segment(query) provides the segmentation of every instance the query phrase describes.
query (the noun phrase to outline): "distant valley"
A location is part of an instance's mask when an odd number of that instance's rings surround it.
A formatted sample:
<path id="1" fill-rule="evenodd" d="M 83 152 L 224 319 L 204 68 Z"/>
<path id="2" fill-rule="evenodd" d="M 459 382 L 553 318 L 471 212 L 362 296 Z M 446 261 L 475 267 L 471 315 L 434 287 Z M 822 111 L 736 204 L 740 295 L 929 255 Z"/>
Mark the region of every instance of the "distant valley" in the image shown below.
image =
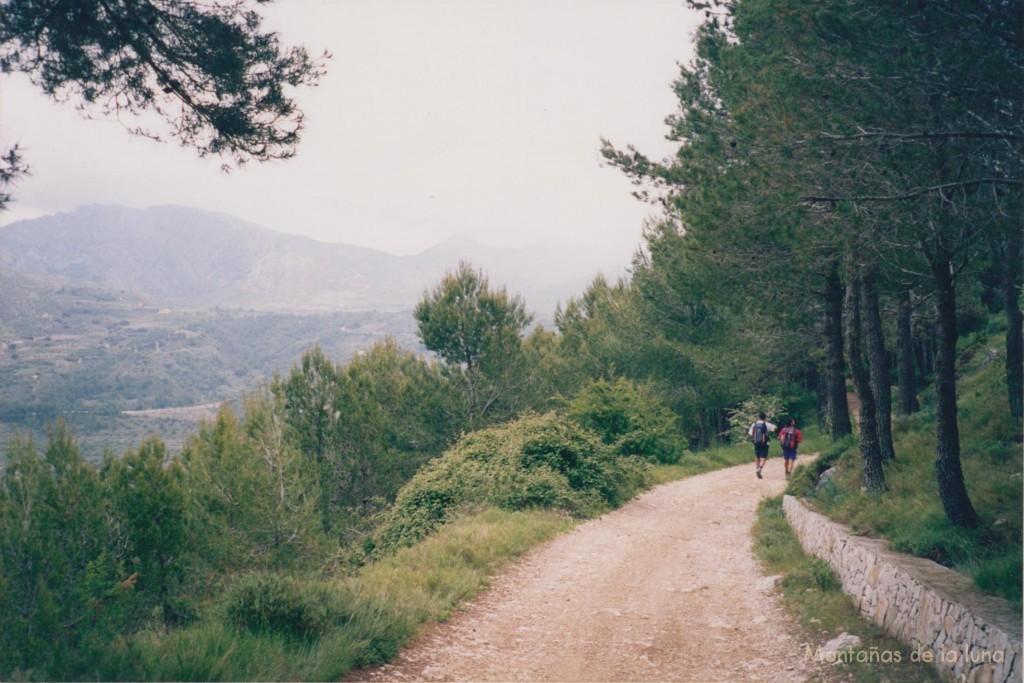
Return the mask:
<path id="1" fill-rule="evenodd" d="M 15 430 L 30 431 L 41 439 L 46 425 L 63 416 L 90 456 L 97 457 L 107 446 L 119 452 L 151 432 L 160 433 L 174 448 L 195 424 L 196 413 L 180 418 L 166 410 L 127 416 L 123 411 L 141 411 L 233 401 L 277 372 L 287 373 L 305 350 L 317 344 L 331 357 L 341 362 L 380 339 L 391 337 L 407 348 L 419 349 L 414 320 L 408 312 L 294 313 L 200 309 L 172 309 L 127 293 L 113 293 L 91 285 L 71 282 L 55 278 L 7 271 L 0 273 L 0 374 L 4 379 L 0 397 L 0 447 Z"/>
<path id="2" fill-rule="evenodd" d="M 405 348 L 421 350 L 410 310 L 423 292 L 463 258 L 484 269 L 493 284 L 522 294 L 540 321 L 549 321 L 557 303 L 581 293 L 597 273 L 619 274 L 595 253 L 548 248 L 494 249 L 456 238 L 415 256 L 401 257 L 350 245 L 329 244 L 274 232 L 224 215 L 174 206 L 142 210 L 92 205 L 73 212 L 16 223 L 0 228 L 0 440 L 0 452 L 15 431 L 42 439 L 45 427 L 59 416 L 68 421 L 88 457 L 95 458 L 107 447 L 119 453 L 152 431 L 160 434 L 176 450 L 199 416 L 212 414 L 209 406 L 236 399 L 276 373 L 287 373 L 305 350 L 317 344 L 339 362 L 382 338 L 394 338 Z M 207 409 L 183 413 L 163 409 L 207 405 Z"/>

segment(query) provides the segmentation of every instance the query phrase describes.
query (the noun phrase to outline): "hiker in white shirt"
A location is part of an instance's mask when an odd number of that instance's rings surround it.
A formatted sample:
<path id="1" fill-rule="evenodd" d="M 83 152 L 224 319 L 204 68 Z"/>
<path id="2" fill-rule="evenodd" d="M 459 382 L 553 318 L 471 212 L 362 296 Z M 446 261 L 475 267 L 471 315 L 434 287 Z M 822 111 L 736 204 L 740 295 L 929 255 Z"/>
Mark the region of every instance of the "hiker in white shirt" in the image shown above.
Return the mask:
<path id="1" fill-rule="evenodd" d="M 752 439 L 754 446 L 754 451 L 756 462 L 756 475 L 759 479 L 762 478 L 762 470 L 768 456 L 769 450 L 770 436 L 776 429 L 776 425 L 767 422 L 765 412 L 760 412 L 757 420 L 749 427 L 748 434 Z"/>

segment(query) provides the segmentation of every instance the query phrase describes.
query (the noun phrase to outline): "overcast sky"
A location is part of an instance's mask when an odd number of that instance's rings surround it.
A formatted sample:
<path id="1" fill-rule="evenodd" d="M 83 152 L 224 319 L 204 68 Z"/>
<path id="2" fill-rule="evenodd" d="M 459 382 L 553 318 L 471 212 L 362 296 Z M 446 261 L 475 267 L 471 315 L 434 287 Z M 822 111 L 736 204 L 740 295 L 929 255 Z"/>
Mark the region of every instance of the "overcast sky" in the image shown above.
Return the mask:
<path id="1" fill-rule="evenodd" d="M 615 169 L 600 165 L 600 137 L 619 145 L 634 144 L 657 158 L 672 153 L 663 119 L 677 108 L 670 85 L 691 53 L 691 39 L 698 17 L 677 0 L 279 0 L 261 11 L 286 44 L 304 44 L 314 55 L 325 49 L 334 54 L 319 88 L 298 90 L 297 98 L 306 115 L 306 130 L 297 156 L 285 162 L 254 164 L 225 175 L 216 160 L 201 160 L 190 150 L 130 136 L 118 122 L 83 120 L 71 107 L 47 100 L 22 77 L 0 77 L 0 148 L 19 142 L 33 173 L 14 188 L 15 201 L 0 219 L 1 224 L 96 203 L 144 207 L 175 203 L 228 213 L 278 231 L 377 248 L 397 254 L 415 253 L 454 234 L 464 234 L 488 245 L 513 246 L 539 242 L 588 242 L 622 250 L 626 259 L 640 240 L 643 221 L 653 210 L 632 198 L 630 183 Z"/>

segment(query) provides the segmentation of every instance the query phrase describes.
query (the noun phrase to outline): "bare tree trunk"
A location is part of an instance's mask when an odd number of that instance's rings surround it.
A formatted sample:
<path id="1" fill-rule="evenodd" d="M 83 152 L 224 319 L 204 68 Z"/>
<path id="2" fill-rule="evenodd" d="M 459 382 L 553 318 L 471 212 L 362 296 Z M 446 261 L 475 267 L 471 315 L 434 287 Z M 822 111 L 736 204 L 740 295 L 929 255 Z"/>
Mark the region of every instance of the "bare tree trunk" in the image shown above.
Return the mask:
<path id="1" fill-rule="evenodd" d="M 1019 419 L 1024 416 L 1024 322 L 1019 304 L 1018 291 L 1016 285 L 1004 285 L 1004 301 L 1008 322 L 1006 345 L 1007 358 L 1006 363 L 1006 377 L 1009 403 L 1012 415 Z"/>
<path id="2" fill-rule="evenodd" d="M 846 287 L 846 338 L 850 371 L 860 403 L 859 416 L 860 450 L 865 485 L 869 491 L 876 492 L 883 491 L 886 487 L 878 438 L 876 404 L 870 384 L 870 378 L 863 365 L 861 345 L 860 292 L 861 284 L 858 276 L 852 276 Z"/>
<path id="3" fill-rule="evenodd" d="M 728 428 L 728 417 L 726 412 L 722 409 L 717 409 L 714 414 L 714 422 L 715 426 L 713 443 L 724 443 L 727 441 L 723 436 Z"/>
<path id="4" fill-rule="evenodd" d="M 1011 413 L 1016 418 L 1024 417 L 1024 321 L 1019 303 L 1019 282 L 1021 274 L 1021 265 L 1022 237 L 1019 230 L 1013 230 L 1009 237 L 1002 263 L 1002 288 L 1004 308 L 1007 318 L 1006 356 L 1006 377 L 1008 396 Z"/>
<path id="5" fill-rule="evenodd" d="M 955 525 L 970 528 L 977 527 L 979 519 L 966 490 L 960 458 L 955 360 L 958 332 L 957 328 L 955 287 L 949 253 L 940 245 L 930 259 L 930 265 L 936 289 L 937 299 L 936 303 L 939 327 L 935 365 L 936 409 L 936 456 L 935 469 L 941 501 L 948 519 Z"/>
<path id="6" fill-rule="evenodd" d="M 892 402 L 888 355 L 885 345 L 877 286 L 877 278 L 875 272 L 870 269 L 862 276 L 860 297 L 862 329 L 864 333 L 870 383 L 875 403 L 879 448 L 883 461 L 896 459 L 892 437 L 891 418 Z"/>
<path id="7" fill-rule="evenodd" d="M 701 410 L 698 414 L 698 434 L 702 448 L 706 448 L 710 442 L 709 431 L 710 433 L 710 418 L 707 410 Z"/>
<path id="8" fill-rule="evenodd" d="M 478 394 L 477 375 L 477 370 L 472 358 L 467 356 L 466 360 L 464 361 L 466 366 L 463 372 L 464 380 L 466 382 L 468 407 L 469 412 L 468 419 L 470 431 L 476 429 L 482 424 L 483 411 L 480 405 L 481 400 Z"/>
<path id="9" fill-rule="evenodd" d="M 818 427 L 823 433 L 827 433 L 829 429 L 829 405 L 828 384 L 824 373 L 819 373 L 817 384 L 815 388 L 817 408 L 816 413 L 816 419 Z"/>
<path id="10" fill-rule="evenodd" d="M 897 330 L 897 367 L 898 383 L 897 414 L 904 416 L 912 414 L 919 411 L 920 407 L 916 396 L 917 388 L 913 344 L 912 315 L 912 292 L 908 289 L 904 289 L 900 295 Z"/>
<path id="11" fill-rule="evenodd" d="M 836 440 L 852 432 L 845 380 L 843 356 L 844 351 L 843 332 L 843 303 L 844 291 L 838 270 L 838 263 L 834 261 L 830 264 L 826 282 L 825 320 L 826 356 L 825 382 L 826 386 L 826 426 L 832 439 Z"/>
<path id="12" fill-rule="evenodd" d="M 934 360 L 935 344 L 934 339 L 935 335 L 933 325 L 928 325 L 927 334 L 921 336 L 916 339 L 915 348 L 915 356 L 919 378 L 919 383 L 923 385 L 928 383 L 928 379 L 934 374 Z"/>

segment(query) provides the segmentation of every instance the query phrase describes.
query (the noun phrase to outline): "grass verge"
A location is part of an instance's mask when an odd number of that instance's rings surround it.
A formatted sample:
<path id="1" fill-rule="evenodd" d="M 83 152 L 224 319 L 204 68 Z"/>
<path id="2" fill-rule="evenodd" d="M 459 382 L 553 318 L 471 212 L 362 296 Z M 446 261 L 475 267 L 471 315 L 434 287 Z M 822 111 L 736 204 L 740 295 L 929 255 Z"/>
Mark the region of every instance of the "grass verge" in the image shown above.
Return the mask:
<path id="1" fill-rule="evenodd" d="M 421 542 L 364 567 L 358 575 L 341 579 L 321 579 L 314 594 L 323 596 L 327 590 L 341 607 L 316 638 L 295 637 L 285 630 L 270 627 L 257 629 L 240 628 L 224 618 L 227 605 L 213 611 L 197 624 L 177 631 L 149 631 L 117 642 L 97 678 L 111 680 L 247 680 L 339 680 L 355 669 L 389 661 L 426 623 L 446 620 L 459 604 L 482 590 L 500 567 L 540 543 L 570 528 L 576 522 L 565 515 L 550 511 L 506 511 L 487 509 L 455 520 Z"/>
<path id="2" fill-rule="evenodd" d="M 891 681 L 940 681 L 938 673 L 931 665 L 911 661 L 911 649 L 888 636 L 876 626 L 861 618 L 853 602 L 841 589 L 840 581 L 828 564 L 821 559 L 804 554 L 783 513 L 781 496 L 761 501 L 754 527 L 754 551 L 763 564 L 767 574 L 781 576 L 777 584 L 786 609 L 797 617 L 802 627 L 815 636 L 812 642 L 823 643 L 843 632 L 858 636 L 861 640 L 860 649 L 871 662 L 844 661 L 836 664 L 837 674 L 859 683 Z"/>
<path id="3" fill-rule="evenodd" d="M 748 444 L 735 444 L 726 446 L 721 446 L 701 451 L 686 452 L 679 463 L 668 465 L 651 465 L 651 484 L 658 485 L 724 468 L 753 462 L 752 446 Z"/>

